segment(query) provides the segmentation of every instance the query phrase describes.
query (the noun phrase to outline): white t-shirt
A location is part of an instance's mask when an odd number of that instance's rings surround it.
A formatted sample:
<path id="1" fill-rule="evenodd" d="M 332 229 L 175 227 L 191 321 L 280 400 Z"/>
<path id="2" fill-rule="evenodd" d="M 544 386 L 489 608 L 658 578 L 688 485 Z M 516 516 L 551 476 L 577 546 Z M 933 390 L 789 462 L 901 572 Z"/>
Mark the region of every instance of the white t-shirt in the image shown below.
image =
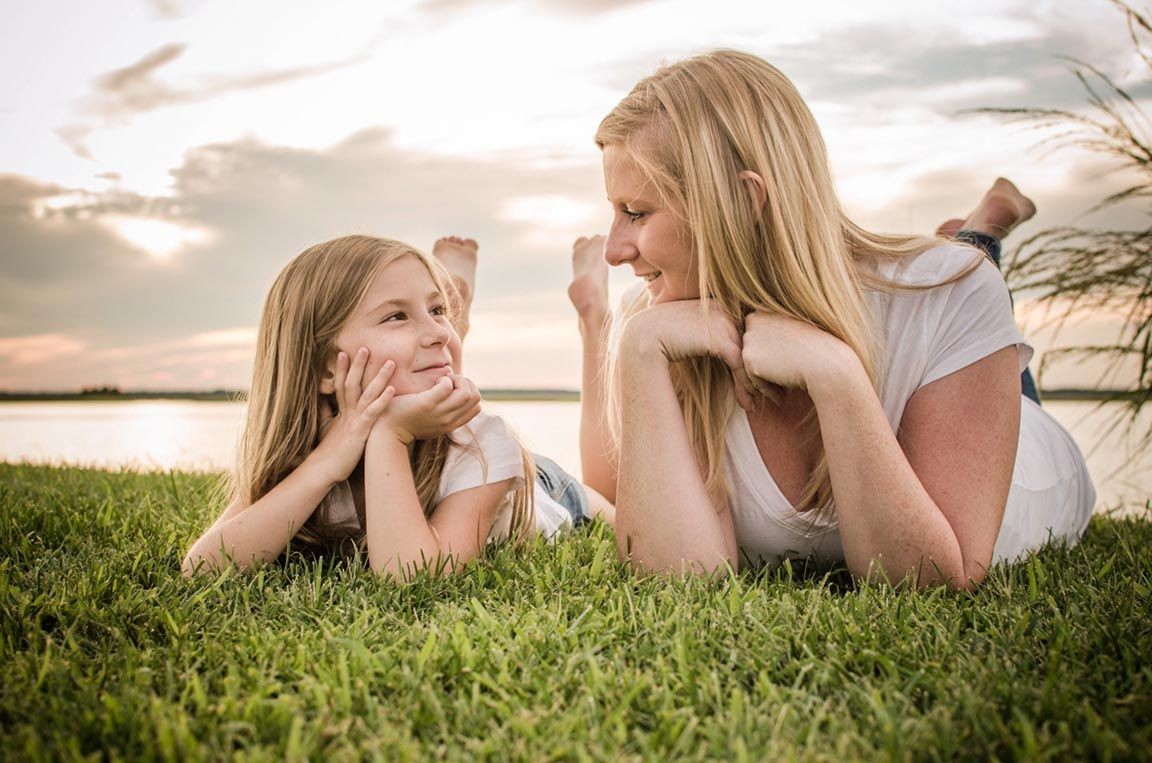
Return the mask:
<path id="1" fill-rule="evenodd" d="M 453 443 L 446 458 L 440 482 L 438 502 L 457 492 L 510 479 L 514 480 L 497 513 L 488 541 L 506 539 L 510 529 L 512 509 L 512 490 L 522 484 L 524 473 L 520 443 L 500 416 L 483 410 L 468 424 L 451 433 Z M 536 531 L 550 539 L 560 530 L 572 525 L 570 513 L 548 494 L 533 475 Z M 360 528 L 350 484 L 344 481 L 331 490 L 317 510 L 323 512 L 326 523 L 349 528 L 350 533 Z"/>
<path id="2" fill-rule="evenodd" d="M 880 401 L 894 433 L 898 428 L 907 402 L 918 389 L 1006 347 L 1017 346 L 1021 371 L 1027 366 L 1033 351 L 1015 327 L 1009 295 L 1000 273 L 991 262 L 985 261 L 970 275 L 953 284 L 911 293 L 866 292 L 866 298 L 875 315 L 883 345 Z M 1020 435 L 1010 493 L 992 561 L 1013 561 L 1055 538 L 1073 544 L 1083 533 L 1095 502 L 1095 491 L 1081 453 L 1067 431 L 1040 407 L 1026 398 L 1022 400 Z M 732 491 L 732 510 L 737 539 L 743 557 L 754 562 L 812 555 L 831 560 L 843 560 L 843 549 L 835 516 L 814 517 L 812 512 L 797 513 L 777 486 L 760 457 L 744 410 L 735 408 L 728 427 L 726 468 Z M 878 273 L 887 279 L 910 285 L 938 283 L 965 268 L 976 254 L 969 248 L 943 244 L 915 257 L 880 264 Z"/>

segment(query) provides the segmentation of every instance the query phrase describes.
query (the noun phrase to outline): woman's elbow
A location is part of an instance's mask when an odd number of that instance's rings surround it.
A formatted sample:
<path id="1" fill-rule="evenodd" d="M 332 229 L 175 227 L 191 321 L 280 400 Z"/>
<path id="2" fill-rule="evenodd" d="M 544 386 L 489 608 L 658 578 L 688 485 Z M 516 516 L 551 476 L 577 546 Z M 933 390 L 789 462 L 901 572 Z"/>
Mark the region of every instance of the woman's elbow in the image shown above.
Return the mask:
<path id="1" fill-rule="evenodd" d="M 678 553 L 673 550 L 646 548 L 642 545 L 633 543 L 633 538 L 617 530 L 617 548 L 619 560 L 628 564 L 635 574 L 644 575 L 661 573 L 685 577 L 696 576 L 710 577 L 727 574 L 738 569 L 738 558 L 723 546 L 703 548 L 699 547 L 681 549 Z"/>

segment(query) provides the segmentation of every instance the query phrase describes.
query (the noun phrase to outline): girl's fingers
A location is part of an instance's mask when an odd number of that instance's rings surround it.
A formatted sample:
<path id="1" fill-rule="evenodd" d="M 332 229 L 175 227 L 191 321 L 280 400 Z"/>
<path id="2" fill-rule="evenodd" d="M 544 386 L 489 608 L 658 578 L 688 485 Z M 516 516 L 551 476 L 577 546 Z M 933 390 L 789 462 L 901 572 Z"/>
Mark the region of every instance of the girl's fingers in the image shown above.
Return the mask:
<path id="1" fill-rule="evenodd" d="M 383 391 L 373 402 L 369 404 L 365 410 L 366 414 L 373 419 L 378 418 L 384 411 L 395 395 L 395 388 L 391 386 L 387 386 Z"/>
<path id="2" fill-rule="evenodd" d="M 439 378 L 433 386 L 425 394 L 429 395 L 430 401 L 436 406 L 438 406 L 450 397 L 454 391 L 454 384 L 452 379 L 448 376 L 444 376 Z"/>
<path id="3" fill-rule="evenodd" d="M 369 404 L 380 395 L 395 371 L 395 362 L 389 359 L 381 367 L 377 372 L 369 384 L 364 389 L 359 402 L 361 406 Z"/>
<path id="4" fill-rule="evenodd" d="M 462 376 L 456 376 L 453 380 L 453 390 L 449 396 L 444 402 L 444 406 L 453 417 L 461 409 L 466 409 L 478 403 L 480 398 L 478 390 L 474 382 Z"/>
<path id="5" fill-rule="evenodd" d="M 357 352 L 351 364 L 345 383 L 345 391 L 346 403 L 350 405 L 356 404 L 359 400 L 361 396 L 361 386 L 363 374 L 368 358 L 368 352 L 365 348 L 361 347 Z"/>
<path id="6" fill-rule="evenodd" d="M 334 391 L 336 398 L 337 406 L 336 415 L 346 409 L 346 402 L 344 388 L 349 362 L 348 356 L 342 350 L 337 356 L 334 383 Z"/>

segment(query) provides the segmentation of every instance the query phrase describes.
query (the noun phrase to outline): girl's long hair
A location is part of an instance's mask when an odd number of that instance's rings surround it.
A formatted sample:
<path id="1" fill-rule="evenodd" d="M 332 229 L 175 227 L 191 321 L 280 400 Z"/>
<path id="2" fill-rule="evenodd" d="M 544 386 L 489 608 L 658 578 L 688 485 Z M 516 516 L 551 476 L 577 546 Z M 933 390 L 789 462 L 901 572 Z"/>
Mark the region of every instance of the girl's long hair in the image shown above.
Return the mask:
<path id="1" fill-rule="evenodd" d="M 441 265 L 405 243 L 355 234 L 312 246 L 293 259 L 276 278 L 265 300 L 260 319 L 252 380 L 249 390 L 246 419 L 233 478 L 232 492 L 248 506 L 263 496 L 303 462 L 321 439 L 320 380 L 337 353 L 336 339 L 378 273 L 389 264 L 405 256 L 415 257 L 424 265 L 447 302 L 448 315 L 454 324 L 461 319 L 457 292 Z M 452 440 L 445 435 L 414 443 L 410 459 L 417 494 L 426 516 L 436 507 L 441 476 Z M 295 538 L 316 549 L 362 550 L 364 541 L 364 517 L 359 515 L 356 527 L 332 526 L 316 511 L 298 532 Z M 525 470 L 525 481 L 513 493 L 512 536 L 522 538 L 531 525 L 534 466 L 528 453 L 522 448 Z M 336 412 L 335 396 L 327 396 L 331 411 Z M 474 448 L 473 444 L 456 442 L 457 447 Z"/>
<path id="2" fill-rule="evenodd" d="M 918 254 L 940 242 L 928 237 L 878 235 L 861 229 L 848 218 L 838 200 L 826 148 L 815 120 L 795 87 L 779 70 L 754 55 L 722 49 L 669 65 L 643 80 L 603 119 L 594 138 L 599 146 L 621 146 L 654 184 L 666 208 L 682 217 L 699 263 L 699 290 L 705 309 L 719 309 L 741 327 L 747 313 L 758 311 L 784 315 L 808 323 L 840 339 L 857 354 L 875 387 L 882 376 L 880 338 L 864 294 L 864 288 L 903 291 L 914 288 L 892 283 L 876 274 L 879 261 Z M 675 364 L 672 372 L 688 432 L 711 495 L 727 498 L 728 488 L 724 477 L 725 435 L 733 400 L 731 373 L 721 361 L 710 358 L 695 358 Z M 797 509 L 831 508 L 831 484 L 824 455 L 804 490 Z M 741 171 L 757 172 L 766 186 L 766 202 L 757 211 Z M 976 256 L 971 265 L 942 284 L 963 278 L 981 262 Z M 644 293 L 629 309 L 633 313 L 648 305 Z M 807 423 L 809 436 L 819 436 L 814 416 Z M 618 416 L 613 415 L 610 428 L 618 431 Z"/>

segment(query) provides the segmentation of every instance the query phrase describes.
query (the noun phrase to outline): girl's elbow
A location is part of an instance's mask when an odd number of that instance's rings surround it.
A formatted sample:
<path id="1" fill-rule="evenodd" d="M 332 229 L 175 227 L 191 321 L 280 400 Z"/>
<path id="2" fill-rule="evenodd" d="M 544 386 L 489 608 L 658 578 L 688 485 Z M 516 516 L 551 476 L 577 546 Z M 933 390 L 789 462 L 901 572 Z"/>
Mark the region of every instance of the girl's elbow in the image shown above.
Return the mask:
<path id="1" fill-rule="evenodd" d="M 219 568 L 218 560 L 197 552 L 195 549 L 189 551 L 183 559 L 181 565 L 181 574 L 187 578 L 210 573 L 217 571 Z"/>

